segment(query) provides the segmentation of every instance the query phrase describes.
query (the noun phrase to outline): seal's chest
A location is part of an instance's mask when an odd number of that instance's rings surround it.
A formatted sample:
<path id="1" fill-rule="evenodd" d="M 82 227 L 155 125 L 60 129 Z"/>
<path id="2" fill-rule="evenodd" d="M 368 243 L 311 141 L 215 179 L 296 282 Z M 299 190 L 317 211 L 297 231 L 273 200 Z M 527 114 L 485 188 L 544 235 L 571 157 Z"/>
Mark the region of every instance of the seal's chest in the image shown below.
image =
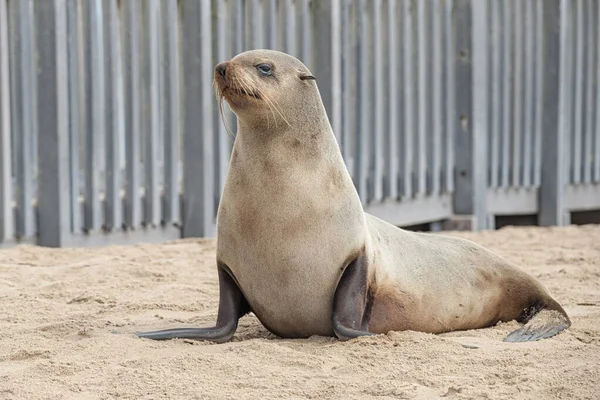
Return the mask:
<path id="1" fill-rule="evenodd" d="M 329 335 L 333 333 L 331 323 L 333 298 L 337 281 L 335 273 L 304 268 L 304 270 L 285 268 L 287 267 L 270 265 L 268 269 L 259 267 L 251 270 L 251 275 L 244 271 L 240 271 L 239 283 L 253 312 L 267 329 L 276 334 L 283 337 L 307 337 L 313 335 Z"/>

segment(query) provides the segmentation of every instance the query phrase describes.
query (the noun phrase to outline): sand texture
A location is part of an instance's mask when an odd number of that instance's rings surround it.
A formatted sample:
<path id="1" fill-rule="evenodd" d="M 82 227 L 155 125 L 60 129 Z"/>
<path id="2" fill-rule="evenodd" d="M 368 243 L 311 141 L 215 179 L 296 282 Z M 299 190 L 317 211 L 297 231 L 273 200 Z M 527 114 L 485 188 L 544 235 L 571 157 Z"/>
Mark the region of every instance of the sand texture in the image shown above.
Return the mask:
<path id="1" fill-rule="evenodd" d="M 506 343 L 501 340 L 519 325 L 515 321 L 490 328 L 436 335 L 413 332 L 397 332 L 345 342 L 323 336 L 300 340 L 282 340 L 270 334 L 252 314 L 243 318 L 233 341 L 221 345 L 183 340 L 160 342 L 138 339 L 130 333 L 138 330 L 211 325 L 216 318 L 218 291 L 215 262 L 215 243 L 211 240 L 185 240 L 157 245 L 119 246 L 89 249 L 52 249 L 29 246 L 0 250 L 0 399 L 330 399 L 418 399 L 441 398 L 464 399 L 600 399 L 600 225 L 558 228 L 514 227 L 480 233 L 446 233 L 470 238 L 515 262 L 541 280 L 572 317 L 573 327 L 551 339 L 522 344 Z"/>

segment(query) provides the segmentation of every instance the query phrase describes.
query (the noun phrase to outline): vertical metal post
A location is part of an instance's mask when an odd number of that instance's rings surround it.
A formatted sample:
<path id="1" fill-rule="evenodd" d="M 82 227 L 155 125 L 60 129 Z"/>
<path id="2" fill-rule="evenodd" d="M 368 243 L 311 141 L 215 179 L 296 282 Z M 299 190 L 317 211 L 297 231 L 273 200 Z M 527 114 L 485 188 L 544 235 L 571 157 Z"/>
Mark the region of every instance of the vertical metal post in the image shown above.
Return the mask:
<path id="1" fill-rule="evenodd" d="M 146 0 L 145 5 L 145 17 L 146 27 L 144 61 L 145 66 L 144 81 L 144 108 L 143 117 L 145 132 L 145 142 L 144 163 L 145 171 L 144 222 L 147 226 L 154 227 L 161 223 L 161 210 L 159 186 L 158 151 L 160 130 L 161 126 L 159 100 L 159 82 L 160 76 L 159 43 L 158 34 L 160 29 L 158 16 L 159 4 L 157 0 Z M 212 130 L 203 134 L 212 134 Z"/>
<path id="2" fill-rule="evenodd" d="M 446 50 L 445 54 L 446 58 L 446 75 L 445 90 L 446 111 L 445 120 L 446 136 L 445 151 L 446 155 L 445 162 L 445 191 L 451 194 L 454 190 L 454 175 L 455 157 L 454 146 L 456 111 L 455 78 L 455 60 L 456 56 L 455 49 L 455 36 L 454 15 L 453 11 L 454 5 L 454 0 L 445 0 L 444 30 Z"/>
<path id="3" fill-rule="evenodd" d="M 534 186 L 541 186 L 542 151 L 543 108 L 543 88 L 544 80 L 543 76 L 544 60 L 543 45 L 544 41 L 543 24 L 543 18 L 544 0 L 536 0 L 535 7 L 536 22 L 535 25 L 536 30 L 535 37 L 535 48 L 536 53 L 535 58 L 536 62 L 535 77 L 535 125 L 534 148 Z"/>
<path id="4" fill-rule="evenodd" d="M 596 99 L 596 108 L 595 112 L 596 116 L 596 130 L 594 150 L 594 168 L 593 179 L 595 183 L 600 183 L 600 86 L 597 86 Z M 596 82 L 600 83 L 600 5 L 597 5 L 596 22 L 597 20 L 596 51 L 597 58 L 596 71 Z"/>
<path id="5" fill-rule="evenodd" d="M 102 3 L 98 0 L 88 3 L 88 33 L 89 37 L 87 42 L 89 55 L 88 64 L 88 73 L 86 77 L 89 98 L 88 102 L 89 108 L 86 141 L 86 184 L 85 207 L 85 227 L 87 231 L 100 229 L 101 212 L 100 203 L 100 187 L 99 172 L 101 165 L 101 156 L 100 152 L 105 131 L 105 82 L 104 65 L 103 22 Z"/>
<path id="6" fill-rule="evenodd" d="M 212 171 L 214 164 L 213 147 L 212 88 L 212 47 L 210 2 L 199 2 L 195 0 L 183 0 L 182 37 L 183 43 L 182 54 L 183 68 L 187 81 L 183 88 L 185 99 L 183 137 L 184 158 L 183 237 L 212 236 L 215 216 L 213 197 L 214 187 L 214 175 Z"/>
<path id="7" fill-rule="evenodd" d="M 595 41 L 600 40 L 595 36 L 596 32 L 594 1 L 590 0 L 586 0 L 586 9 L 585 16 L 587 20 L 586 29 L 586 53 L 587 61 L 585 83 L 586 81 L 586 100 L 584 104 L 585 110 L 585 142 L 583 146 L 582 162 L 583 174 L 583 181 L 587 184 L 591 183 L 593 162 L 593 157 L 592 153 L 593 145 L 594 128 L 593 124 L 594 118 L 594 81 Z M 596 81 L 596 88 L 600 87 Z M 596 134 L 600 136 L 600 131 Z"/>
<path id="8" fill-rule="evenodd" d="M 534 112 L 534 83 L 535 79 L 534 72 L 535 57 L 534 46 L 535 22 L 534 15 L 534 3 L 529 1 L 524 4 L 525 10 L 525 19 L 524 30 L 525 36 L 524 65 L 525 65 L 524 78 L 525 91 L 524 96 L 524 114 L 523 137 L 523 164 L 521 182 L 523 187 L 527 188 L 531 186 L 532 178 L 533 154 L 532 147 L 534 132 L 533 124 Z"/>
<path id="9" fill-rule="evenodd" d="M 35 216 L 32 202 L 34 194 L 34 176 L 33 153 L 37 126 L 35 94 L 36 90 L 35 83 L 36 78 L 34 54 L 34 20 L 33 2 L 29 0 L 16 1 L 10 1 L 11 46 L 11 63 L 10 67 L 11 77 L 11 95 L 12 99 L 11 112 L 11 124 L 13 144 L 13 155 L 16 159 L 14 164 L 16 184 L 16 203 L 17 207 L 16 222 L 16 234 L 18 238 L 32 236 L 35 232 Z"/>
<path id="10" fill-rule="evenodd" d="M 258 49 L 263 48 L 264 39 L 263 38 L 264 34 L 263 13 L 262 1 L 256 0 L 246 0 L 246 17 L 248 22 L 249 30 L 248 34 L 250 39 L 248 44 L 250 48 Z M 207 2 L 210 7 L 210 1 L 206 1 Z"/>
<path id="11" fill-rule="evenodd" d="M 404 51 L 402 56 L 403 60 L 404 100 L 404 135 L 403 148 L 402 179 L 403 181 L 402 194 L 403 199 L 410 199 L 413 195 L 413 137 L 416 131 L 414 122 L 415 118 L 414 97 L 414 51 L 414 47 L 413 43 L 414 37 L 412 16 L 413 18 L 411 0 L 403 0 L 402 10 L 403 22 L 403 45 Z"/>
<path id="12" fill-rule="evenodd" d="M 351 111 L 352 98 L 350 93 L 351 81 L 351 75 L 350 70 L 352 65 L 351 48 L 352 33 L 350 19 L 350 4 L 343 2 L 342 9 L 342 19 L 341 23 L 342 31 L 341 36 L 342 42 L 342 57 L 343 59 L 341 71 L 342 91 L 342 119 L 341 138 L 342 154 L 343 158 L 352 178 L 354 178 L 354 175 L 352 166 L 351 141 L 353 130 L 352 131 L 351 117 L 353 114 Z"/>
<path id="13" fill-rule="evenodd" d="M 36 27 L 38 50 L 38 120 L 42 128 L 39 135 L 39 194 L 38 198 L 39 230 L 38 244 L 45 246 L 60 247 L 68 239 L 70 218 L 69 185 L 68 101 L 69 90 L 68 86 L 67 23 L 66 4 L 65 0 L 36 2 Z"/>
<path id="14" fill-rule="evenodd" d="M 487 224 L 486 207 L 487 171 L 486 152 L 486 144 L 488 124 L 488 111 L 487 92 L 488 70 L 487 66 L 488 34 L 486 2 L 472 2 L 465 0 L 459 0 L 455 2 L 456 56 L 456 86 L 464 89 L 456 92 L 457 127 L 455 140 L 456 164 L 454 203 L 456 213 L 471 216 L 473 230 L 485 229 Z"/>
<path id="15" fill-rule="evenodd" d="M 329 117 L 330 122 L 337 139 L 340 140 L 341 116 L 341 47 L 340 43 L 341 19 L 341 10 L 339 0 L 313 2 L 311 6 L 313 42 L 312 44 L 314 64 L 311 69 L 319 84 L 319 90 Z"/>
<path id="16" fill-rule="evenodd" d="M 125 221 L 128 228 L 138 228 L 141 221 L 141 209 L 139 189 L 140 181 L 140 152 L 141 118 L 140 79 L 140 29 L 138 20 L 140 12 L 140 5 L 137 0 L 133 0 L 122 4 L 125 8 L 125 19 L 124 23 L 126 27 L 125 54 L 125 97 L 126 149 L 127 153 L 126 172 L 126 184 Z"/>
<path id="17" fill-rule="evenodd" d="M 441 184 L 441 171 L 440 167 L 441 163 L 442 133 L 443 126 L 442 121 L 442 99 L 443 95 L 442 80 L 442 68 L 443 64 L 442 53 L 442 37 L 441 32 L 443 20 L 442 4 L 438 0 L 432 1 L 432 54 L 432 86 L 431 95 L 433 115 L 432 114 L 433 123 L 430 125 L 432 128 L 429 133 L 432 145 L 430 160 L 431 169 L 430 173 L 431 181 L 431 191 L 433 195 L 439 195 Z"/>
<path id="18" fill-rule="evenodd" d="M 232 138 L 226 128 L 230 130 L 235 129 L 235 126 L 231 125 L 231 117 L 227 114 L 226 102 L 222 100 L 221 107 L 215 107 L 215 134 L 217 161 L 215 170 L 215 174 L 217 197 L 220 197 L 224 187 L 229 163 Z M 217 4 L 214 13 L 214 18 L 213 20 L 216 25 L 215 30 L 218 37 L 214 44 L 216 62 L 222 62 L 227 61 L 228 57 L 227 52 L 227 41 L 228 23 L 227 18 L 228 16 L 227 9 Z M 274 2 L 269 2 L 269 18 L 271 17 L 275 8 Z M 275 29 L 274 19 L 268 29 Z M 271 41 L 270 34 L 266 40 Z"/>
<path id="19" fill-rule="evenodd" d="M 299 26 L 301 34 L 300 38 L 301 40 L 299 54 L 299 56 L 302 60 L 307 66 L 312 66 L 312 58 L 310 53 L 311 47 L 311 38 L 310 21 L 311 17 L 309 4 L 310 0 L 301 0 L 299 6 L 299 10 L 298 15 L 301 16 Z"/>
<path id="20" fill-rule="evenodd" d="M 266 38 L 267 48 L 272 49 L 278 49 L 279 36 L 277 26 L 277 4 L 276 0 L 268 0 L 265 6 L 266 10 L 265 17 L 267 28 L 267 36 Z M 226 7 L 218 7 L 224 9 Z M 219 40 L 219 43 L 216 45 L 221 45 Z M 219 13 L 219 11 L 216 12 Z"/>
<path id="21" fill-rule="evenodd" d="M 584 117 L 583 113 L 584 101 L 584 65 L 585 61 L 584 46 L 584 30 L 585 26 L 584 17 L 584 1 L 572 2 L 572 6 L 576 9 L 575 30 L 575 63 L 574 80 L 575 88 L 574 92 L 575 96 L 573 113 L 574 123 L 573 139 L 571 148 L 572 154 L 572 171 L 571 182 L 576 183 L 581 183 L 582 161 L 582 146 L 583 124 Z"/>
<path id="22" fill-rule="evenodd" d="M 513 18 L 512 1 L 502 2 L 503 7 L 503 39 L 504 43 L 503 54 L 503 70 L 502 117 L 502 148 L 501 167 L 500 184 L 504 189 L 510 186 L 509 178 L 510 156 L 510 143 L 511 131 L 513 126 L 511 108 L 513 70 L 513 39 L 513 29 L 512 24 Z"/>
<path id="23" fill-rule="evenodd" d="M 489 186 L 494 188 L 498 187 L 500 172 L 500 143 L 502 107 L 501 100 L 501 90 L 503 83 L 501 72 L 501 58 L 502 42 L 500 16 L 500 2 L 492 1 L 490 4 L 490 12 L 492 20 L 491 24 L 492 28 L 491 46 L 491 78 L 492 82 L 490 95 L 491 99 L 491 125 L 490 132 L 491 140 L 489 144 L 490 148 L 490 166 L 491 170 Z"/>
<path id="24" fill-rule="evenodd" d="M 542 99 L 543 103 L 543 128 L 544 138 L 542 142 L 542 178 L 540 192 L 540 205 L 539 224 L 543 226 L 558 225 L 564 225 L 564 191 L 567 165 L 562 144 L 564 140 L 565 134 L 569 127 L 565 126 L 566 120 L 558 115 L 565 106 L 564 91 L 569 90 L 564 79 L 565 72 L 565 61 L 566 29 L 568 29 L 568 17 L 563 11 L 564 1 L 558 0 L 544 0 L 542 6 L 544 10 L 541 21 L 543 34 L 544 58 L 542 63 L 543 81 Z M 560 81 L 560 86 L 556 84 Z"/>
<path id="25" fill-rule="evenodd" d="M 71 233 L 80 233 L 82 226 L 82 208 L 79 200 L 80 194 L 80 143 L 83 136 L 86 112 L 85 107 L 85 63 L 84 50 L 83 5 L 80 0 L 70 0 L 67 4 L 68 36 L 69 94 L 69 122 L 70 175 Z"/>
<path id="26" fill-rule="evenodd" d="M 121 27 L 117 0 L 104 1 L 105 23 L 105 30 L 104 35 L 106 48 L 105 57 L 108 62 L 105 70 L 106 76 L 106 86 L 105 90 L 106 98 L 106 127 L 108 127 L 106 134 L 106 176 L 105 217 L 104 228 L 108 230 L 119 229 L 123 226 L 121 192 L 122 182 L 120 164 L 121 140 L 124 134 L 124 118 L 123 111 L 124 105 L 122 87 L 122 60 L 120 40 Z"/>
<path id="27" fill-rule="evenodd" d="M 377 22 L 373 22 L 373 31 L 374 62 L 373 71 L 375 72 L 374 81 L 374 113 L 373 154 L 373 169 L 372 173 L 373 187 L 373 199 L 380 202 L 383 198 L 383 185 L 384 151 L 383 142 L 385 126 L 384 113 L 385 104 L 384 99 L 384 84 L 383 45 L 382 24 Z M 381 0 L 373 0 L 373 21 L 382 21 L 381 14 L 382 3 Z M 367 135 L 367 132 L 362 133 Z"/>
<path id="28" fill-rule="evenodd" d="M 512 100 L 513 109 L 512 140 L 511 182 L 513 187 L 517 188 L 521 186 L 521 172 L 522 168 L 521 151 L 522 138 L 523 116 L 523 20 L 523 16 L 520 0 L 513 0 L 514 35 L 515 39 L 514 46 L 514 67 L 513 96 Z M 478 36 L 479 34 L 473 36 Z"/>
<path id="29" fill-rule="evenodd" d="M 417 9 L 418 45 L 417 49 L 418 53 L 417 71 L 418 87 L 418 126 L 417 145 L 415 151 L 417 157 L 416 168 L 416 194 L 423 198 L 427 193 L 427 138 L 430 133 L 431 125 L 429 122 L 429 111 L 430 107 L 429 100 L 430 81 L 429 34 L 429 30 L 432 29 L 428 26 L 427 13 L 427 2 L 423 1 L 417 1 Z"/>
<path id="30" fill-rule="evenodd" d="M 294 2 L 291 0 L 285 0 L 282 5 L 284 9 L 285 16 L 284 20 L 285 38 L 284 51 L 293 56 L 297 56 L 297 50 L 296 52 L 297 45 L 296 34 L 296 18 Z"/>
<path id="31" fill-rule="evenodd" d="M 12 198 L 11 144 L 10 86 L 9 73 L 9 62 L 8 21 L 7 14 L 6 1 L 0 0 L 0 243 L 12 237 L 14 233 L 13 221 Z"/>
<path id="32" fill-rule="evenodd" d="M 387 79 L 389 83 L 389 96 L 388 127 L 389 131 L 388 135 L 389 139 L 387 152 L 388 162 L 388 171 L 387 173 L 389 198 L 396 200 L 398 196 L 398 155 L 399 148 L 398 143 L 398 139 L 400 135 L 398 114 L 400 110 L 399 106 L 399 102 L 402 92 L 398 90 L 399 86 L 398 72 L 399 66 L 399 58 L 397 55 L 398 44 L 397 25 L 399 24 L 397 8 L 397 3 L 394 1 L 389 1 L 387 10 L 388 30 L 388 40 L 389 64 Z M 347 114 L 351 110 L 345 110 Z"/>
<path id="33" fill-rule="evenodd" d="M 358 83 L 357 110 L 356 114 L 357 118 L 357 176 L 357 187 L 359 196 L 363 206 L 370 200 L 369 191 L 369 173 L 371 148 L 370 141 L 372 131 L 370 127 L 371 105 L 370 89 L 373 87 L 369 80 L 373 75 L 368 71 L 370 62 L 368 54 L 369 32 L 367 26 L 368 23 L 366 13 L 367 2 L 362 0 L 357 3 L 357 29 L 359 39 L 357 45 L 357 77 Z"/>
<path id="34" fill-rule="evenodd" d="M 164 160 L 164 211 L 163 216 L 166 223 L 180 223 L 180 200 L 179 196 L 180 186 L 179 159 L 180 149 L 180 80 L 179 65 L 180 61 L 179 40 L 179 30 L 177 1 L 173 0 L 165 4 L 166 11 L 163 17 L 164 52 L 162 56 L 164 69 L 163 79 L 165 91 L 165 100 L 163 126 L 165 136 Z"/>

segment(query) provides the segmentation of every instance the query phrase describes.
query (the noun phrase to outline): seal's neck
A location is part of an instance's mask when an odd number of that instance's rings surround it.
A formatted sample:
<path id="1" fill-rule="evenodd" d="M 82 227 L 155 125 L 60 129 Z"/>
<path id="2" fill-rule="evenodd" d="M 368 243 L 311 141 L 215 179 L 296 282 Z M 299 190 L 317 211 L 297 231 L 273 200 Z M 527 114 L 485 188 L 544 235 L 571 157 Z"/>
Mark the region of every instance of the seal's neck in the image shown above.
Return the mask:
<path id="1" fill-rule="evenodd" d="M 273 157 L 285 159 L 290 163 L 299 162 L 318 164 L 322 162 L 343 164 L 341 153 L 339 147 L 328 120 L 310 119 L 304 119 L 303 121 L 297 120 L 289 121 L 289 125 L 274 127 L 261 124 L 245 124 L 243 120 L 238 120 L 238 130 L 235 147 L 242 158 L 259 159 L 266 157 Z"/>

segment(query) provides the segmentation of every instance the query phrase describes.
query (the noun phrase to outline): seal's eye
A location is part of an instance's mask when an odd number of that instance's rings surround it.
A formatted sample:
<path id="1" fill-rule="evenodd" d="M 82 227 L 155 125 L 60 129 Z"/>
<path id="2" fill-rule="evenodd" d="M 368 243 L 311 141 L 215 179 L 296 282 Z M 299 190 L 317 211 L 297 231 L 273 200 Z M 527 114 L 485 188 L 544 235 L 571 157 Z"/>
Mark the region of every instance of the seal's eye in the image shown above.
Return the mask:
<path id="1" fill-rule="evenodd" d="M 272 71 L 270 66 L 267 64 L 260 64 L 256 66 L 256 67 L 261 74 L 265 76 L 267 76 L 271 75 Z"/>

